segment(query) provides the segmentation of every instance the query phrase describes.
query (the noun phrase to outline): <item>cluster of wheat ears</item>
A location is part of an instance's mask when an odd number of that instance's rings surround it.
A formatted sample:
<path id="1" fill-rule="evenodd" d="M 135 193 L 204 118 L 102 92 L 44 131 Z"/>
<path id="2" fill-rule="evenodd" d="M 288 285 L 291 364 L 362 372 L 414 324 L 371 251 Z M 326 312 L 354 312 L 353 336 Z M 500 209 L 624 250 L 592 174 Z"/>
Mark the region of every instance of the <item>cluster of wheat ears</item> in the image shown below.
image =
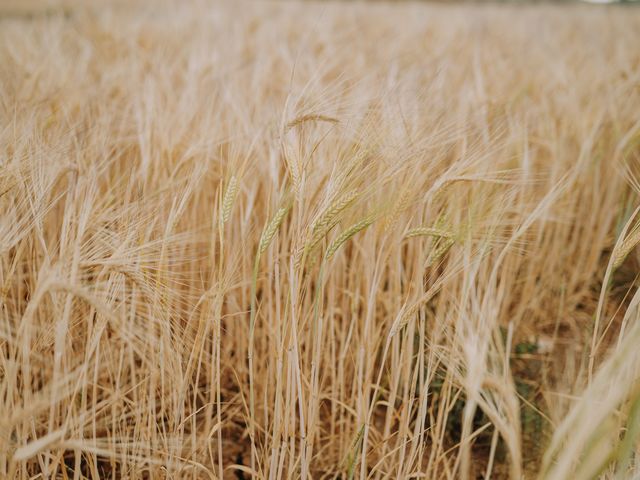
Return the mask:
<path id="1" fill-rule="evenodd" d="M 66 8 L 0 13 L 0 479 L 177 478 L 314 479 L 632 478 L 640 474 L 640 294 L 638 288 L 640 225 L 640 11 L 631 7 L 430 5 L 415 3 L 93 3 Z"/>

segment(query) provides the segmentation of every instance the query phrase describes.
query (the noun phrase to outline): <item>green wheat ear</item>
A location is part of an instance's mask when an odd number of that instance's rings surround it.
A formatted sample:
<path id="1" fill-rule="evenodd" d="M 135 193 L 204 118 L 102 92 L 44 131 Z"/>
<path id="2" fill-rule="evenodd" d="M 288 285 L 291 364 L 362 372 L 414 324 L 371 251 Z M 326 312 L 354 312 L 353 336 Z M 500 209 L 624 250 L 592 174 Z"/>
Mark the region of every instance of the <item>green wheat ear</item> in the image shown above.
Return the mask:
<path id="1" fill-rule="evenodd" d="M 323 235 L 332 224 L 336 216 L 350 205 L 354 201 L 359 197 L 360 192 L 356 189 L 347 193 L 330 204 L 330 206 L 314 224 L 312 228 L 314 235 L 310 243 L 312 248 L 314 244 L 315 234 Z"/>
<path id="2" fill-rule="evenodd" d="M 431 266 L 439 260 L 443 256 L 448 252 L 450 248 L 454 245 L 455 241 L 453 238 L 447 238 L 442 241 L 442 243 L 437 246 L 430 254 L 427 260 L 427 266 Z"/>
<path id="3" fill-rule="evenodd" d="M 405 235 L 405 238 L 409 238 L 419 236 L 431 236 L 441 238 L 449 238 L 451 239 L 455 236 L 451 232 L 444 230 L 440 228 L 432 227 L 419 227 L 408 230 Z"/>
<path id="4" fill-rule="evenodd" d="M 311 227 L 311 237 L 307 240 L 303 246 L 299 248 L 295 255 L 295 266 L 299 267 L 304 256 L 309 254 L 314 251 L 323 238 L 333 229 L 338 222 L 338 215 L 351 205 L 361 194 L 356 188 L 355 190 L 350 191 L 331 203 L 318 219 Z"/>
<path id="5" fill-rule="evenodd" d="M 374 216 L 370 216 L 354 224 L 342 233 L 333 241 L 329 247 L 325 256 L 327 259 L 331 258 L 340 247 L 352 237 L 359 232 L 365 229 L 372 224 L 374 220 Z"/>
<path id="6" fill-rule="evenodd" d="M 286 204 L 279 208 L 273 217 L 268 223 L 263 231 L 259 244 L 258 253 L 260 256 L 268 247 L 284 219 L 292 206 L 292 202 L 287 200 Z"/>
<path id="7" fill-rule="evenodd" d="M 236 177 L 232 176 L 229 181 L 223 198 L 222 207 L 222 223 L 226 223 L 229 219 L 230 215 L 235 199 L 238 189 L 238 181 Z"/>
<path id="8" fill-rule="evenodd" d="M 347 453 L 347 455 L 343 463 L 347 468 L 347 478 L 350 480 L 354 478 L 355 468 L 358 458 L 358 453 L 364 433 L 365 424 L 363 424 L 357 433 Z"/>

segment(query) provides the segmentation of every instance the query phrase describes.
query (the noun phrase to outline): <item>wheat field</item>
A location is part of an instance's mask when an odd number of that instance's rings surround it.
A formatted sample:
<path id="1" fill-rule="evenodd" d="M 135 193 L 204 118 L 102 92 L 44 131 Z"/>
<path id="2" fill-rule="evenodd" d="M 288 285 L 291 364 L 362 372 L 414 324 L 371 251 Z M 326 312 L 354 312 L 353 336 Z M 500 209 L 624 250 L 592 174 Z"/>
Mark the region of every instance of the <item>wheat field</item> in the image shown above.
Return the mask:
<path id="1" fill-rule="evenodd" d="M 295 2 L 139 2 L 57 4 L 0 9 L 0 479 L 474 479 L 478 478 L 611 479 L 640 478 L 640 254 L 635 248 L 640 241 L 640 9 L 630 7 L 470 4 Z"/>

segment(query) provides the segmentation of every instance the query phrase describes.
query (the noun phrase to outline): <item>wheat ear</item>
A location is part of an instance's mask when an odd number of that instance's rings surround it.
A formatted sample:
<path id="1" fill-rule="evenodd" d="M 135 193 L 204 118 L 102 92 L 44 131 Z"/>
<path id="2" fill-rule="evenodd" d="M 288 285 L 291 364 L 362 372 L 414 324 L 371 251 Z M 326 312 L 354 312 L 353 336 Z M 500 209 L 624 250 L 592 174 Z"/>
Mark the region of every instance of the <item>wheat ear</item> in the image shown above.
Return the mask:
<path id="1" fill-rule="evenodd" d="M 287 202 L 287 204 L 279 208 L 276 213 L 268 223 L 263 231 L 260 241 L 258 249 L 258 254 L 261 255 L 268 247 L 271 241 L 275 235 L 278 229 L 286 216 L 292 205 L 291 202 Z"/>
<path id="2" fill-rule="evenodd" d="M 370 216 L 354 224 L 346 230 L 339 235 L 330 245 L 325 256 L 327 259 L 331 258 L 340 247 L 347 241 L 356 234 L 361 231 L 365 229 L 373 223 L 374 219 L 372 216 Z"/>
<path id="3" fill-rule="evenodd" d="M 640 226 L 637 226 L 634 230 L 622 243 L 619 248 L 615 250 L 613 255 L 614 259 L 613 264 L 613 268 L 616 269 L 621 265 L 627 256 L 640 242 Z"/>
<path id="4" fill-rule="evenodd" d="M 406 238 L 421 236 L 431 236 L 441 238 L 447 238 L 451 239 L 455 236 L 450 232 L 446 231 L 439 228 L 431 227 L 417 227 L 410 230 L 406 232 L 405 237 Z"/>
<path id="5" fill-rule="evenodd" d="M 235 199 L 238 189 L 238 181 L 236 177 L 232 176 L 229 181 L 228 185 L 223 198 L 222 207 L 222 222 L 225 223 L 229 220 L 230 215 Z"/>

